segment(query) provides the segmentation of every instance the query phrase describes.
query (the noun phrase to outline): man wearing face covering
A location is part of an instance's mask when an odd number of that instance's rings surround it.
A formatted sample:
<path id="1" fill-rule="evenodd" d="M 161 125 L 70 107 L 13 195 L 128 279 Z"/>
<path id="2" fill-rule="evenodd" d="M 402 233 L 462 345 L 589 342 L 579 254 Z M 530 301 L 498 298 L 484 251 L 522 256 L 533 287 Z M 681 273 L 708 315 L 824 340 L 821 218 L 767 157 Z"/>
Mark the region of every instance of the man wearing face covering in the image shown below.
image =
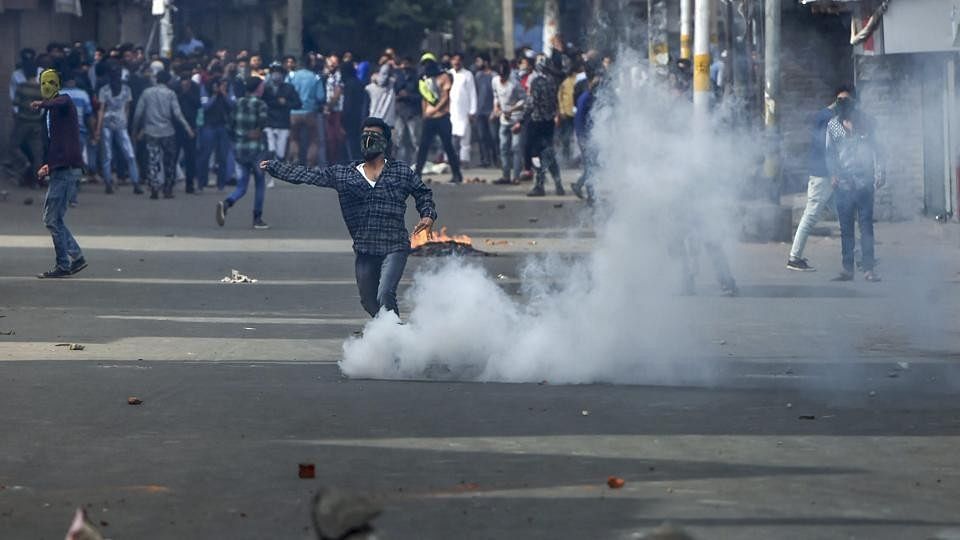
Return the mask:
<path id="1" fill-rule="evenodd" d="M 52 237 L 56 255 L 56 267 L 37 276 L 42 279 L 68 277 L 84 269 L 87 265 L 80 248 L 64 221 L 69 202 L 76 193 L 79 180 L 82 174 L 84 165 L 77 112 L 72 100 L 68 95 L 61 93 L 61 79 L 58 71 L 47 69 L 40 74 L 40 83 L 42 100 L 31 102 L 31 108 L 42 112 L 42 121 L 44 154 L 43 164 L 36 173 L 40 179 L 47 178 L 49 185 L 43 207 L 44 222 Z"/>
<path id="2" fill-rule="evenodd" d="M 413 196 L 421 219 L 414 228 L 413 235 L 425 231 L 429 234 L 437 217 L 432 191 L 406 163 L 388 158 L 387 151 L 391 144 L 391 128 L 380 118 L 368 118 L 363 122 L 361 136 L 361 151 L 363 160 L 346 165 L 335 165 L 325 168 L 310 168 L 274 160 L 260 162 L 260 167 L 276 178 L 294 184 L 307 184 L 335 189 L 338 194 L 343 218 L 353 240 L 356 277 L 362 307 L 372 316 L 376 316 L 382 308 L 399 315 L 396 293 L 410 249 L 410 237 L 404 225 L 407 198 Z"/>

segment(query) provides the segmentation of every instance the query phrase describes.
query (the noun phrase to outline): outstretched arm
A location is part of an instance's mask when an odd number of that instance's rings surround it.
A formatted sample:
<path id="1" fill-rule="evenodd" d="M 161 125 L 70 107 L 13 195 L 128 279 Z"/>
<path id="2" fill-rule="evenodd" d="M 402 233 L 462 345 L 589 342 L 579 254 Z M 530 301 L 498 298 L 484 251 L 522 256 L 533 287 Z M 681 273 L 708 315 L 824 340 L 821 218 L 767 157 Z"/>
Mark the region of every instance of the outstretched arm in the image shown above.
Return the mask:
<path id="1" fill-rule="evenodd" d="M 292 184 L 309 184 L 321 187 L 327 187 L 339 190 L 342 180 L 342 175 L 338 174 L 340 166 L 334 166 L 323 168 L 311 168 L 300 165 L 296 165 L 278 160 L 269 160 L 260 162 L 260 168 L 276 178 Z"/>

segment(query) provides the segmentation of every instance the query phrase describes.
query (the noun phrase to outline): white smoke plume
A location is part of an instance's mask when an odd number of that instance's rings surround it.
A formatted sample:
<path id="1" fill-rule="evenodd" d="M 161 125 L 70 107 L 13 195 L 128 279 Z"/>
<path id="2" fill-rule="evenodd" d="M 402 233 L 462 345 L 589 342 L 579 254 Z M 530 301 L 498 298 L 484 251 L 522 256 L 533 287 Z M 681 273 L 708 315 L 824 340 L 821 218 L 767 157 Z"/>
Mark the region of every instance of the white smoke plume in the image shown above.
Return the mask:
<path id="1" fill-rule="evenodd" d="M 678 250 L 695 243 L 733 244 L 734 184 L 749 171 L 751 149 L 737 148 L 732 137 L 711 134 L 698 138 L 692 131 L 692 108 L 687 98 L 647 84 L 638 55 L 625 51 L 609 78 L 594 109 L 594 143 L 600 153 L 596 181 L 601 204 L 593 216 L 597 239 L 591 252 L 585 258 L 554 255 L 528 261 L 521 275 L 523 296 L 510 296 L 482 266 L 466 260 L 449 259 L 417 274 L 403 305 L 411 312 L 402 326 L 392 313 L 382 313 L 366 326 L 363 337 L 345 342 L 341 371 L 349 377 L 386 378 L 419 378 L 430 376 L 483 381 L 574 383 L 610 382 L 656 384 L 708 383 L 716 369 L 705 359 L 708 343 L 698 330 L 707 318 L 698 298 L 681 296 L 681 267 Z M 697 288 L 701 294 L 715 296 L 720 292 L 705 252 L 701 256 Z"/>

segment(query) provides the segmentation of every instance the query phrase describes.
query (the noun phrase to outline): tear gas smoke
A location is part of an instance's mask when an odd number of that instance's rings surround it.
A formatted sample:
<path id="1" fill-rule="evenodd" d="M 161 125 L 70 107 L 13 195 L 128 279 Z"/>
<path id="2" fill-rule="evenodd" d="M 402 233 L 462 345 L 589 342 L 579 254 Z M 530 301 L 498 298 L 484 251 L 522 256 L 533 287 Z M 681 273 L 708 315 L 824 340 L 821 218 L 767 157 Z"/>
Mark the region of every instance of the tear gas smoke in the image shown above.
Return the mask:
<path id="1" fill-rule="evenodd" d="M 504 292 L 481 266 L 464 260 L 450 259 L 418 274 L 404 301 L 410 312 L 406 324 L 398 326 L 395 314 L 383 312 L 366 326 L 363 337 L 346 341 L 341 369 L 348 377 L 415 378 L 439 364 L 458 378 L 486 381 L 573 383 L 608 382 L 659 384 L 706 383 L 714 372 L 707 360 L 705 339 L 697 336 L 705 307 L 695 299 L 679 296 L 682 275 L 679 252 L 693 244 L 721 245 L 736 237 L 732 216 L 736 180 L 749 170 L 750 158 L 729 138 L 717 135 L 695 137 L 690 128 L 692 109 L 688 99 L 660 86 L 647 83 L 637 53 L 625 52 L 602 90 L 594 110 L 594 143 L 600 155 L 596 183 L 603 205 L 594 215 L 597 238 L 591 254 L 578 259 L 554 255 L 529 261 L 521 274 L 525 302 Z M 704 270 L 699 290 L 713 294 L 716 286 Z"/>

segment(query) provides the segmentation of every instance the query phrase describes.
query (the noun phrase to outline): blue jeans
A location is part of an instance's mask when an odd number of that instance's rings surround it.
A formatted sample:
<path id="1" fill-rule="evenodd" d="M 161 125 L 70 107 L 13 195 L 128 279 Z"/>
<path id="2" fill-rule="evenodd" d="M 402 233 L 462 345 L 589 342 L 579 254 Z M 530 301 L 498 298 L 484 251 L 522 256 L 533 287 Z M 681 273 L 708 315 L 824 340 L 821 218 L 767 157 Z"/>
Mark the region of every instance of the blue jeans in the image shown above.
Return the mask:
<path id="1" fill-rule="evenodd" d="M 408 255 L 408 251 L 399 251 L 380 256 L 357 253 L 355 262 L 356 278 L 361 300 L 361 306 L 374 318 L 382 307 L 399 315 L 399 311 L 397 303 L 397 289 L 404 270 Z"/>
<path id="2" fill-rule="evenodd" d="M 874 207 L 874 189 L 871 184 L 865 187 L 839 188 L 834 192 L 841 231 L 842 264 L 844 272 L 852 274 L 854 270 L 855 232 L 855 223 L 859 222 L 861 238 L 862 267 L 865 272 L 874 271 L 875 262 L 873 215 Z"/>
<path id="3" fill-rule="evenodd" d="M 499 132 L 500 148 L 500 155 L 502 167 L 502 177 L 508 179 L 517 180 L 521 173 L 522 162 L 521 143 L 521 134 L 512 132 L 512 125 L 505 125 L 501 124 Z M 512 170 L 513 176 L 510 175 Z"/>
<path id="4" fill-rule="evenodd" d="M 62 168 L 51 172 L 49 179 L 49 185 L 43 206 L 43 220 L 46 227 L 51 233 L 56 255 L 56 265 L 59 270 L 70 270 L 71 260 L 76 260 L 82 258 L 82 252 L 74 237 L 66 226 L 64 220 L 69 201 L 75 196 L 82 170 Z"/>
<path id="5" fill-rule="evenodd" d="M 126 128 L 112 128 L 105 125 L 102 129 L 102 145 L 101 162 L 104 181 L 108 185 L 113 185 L 112 168 L 112 160 L 113 144 L 114 138 L 119 143 L 123 158 L 126 164 L 130 179 L 135 185 L 139 184 L 139 175 L 133 145 Z"/>
<path id="6" fill-rule="evenodd" d="M 248 188 L 251 172 L 254 178 L 255 186 L 254 211 L 253 216 L 255 221 L 259 220 L 262 216 L 265 193 L 265 181 L 264 174 L 257 164 L 253 163 L 247 164 L 239 163 L 240 177 L 236 189 L 229 195 L 225 201 L 228 207 L 231 207 L 246 194 Z"/>
<path id="7" fill-rule="evenodd" d="M 201 127 L 200 133 L 197 168 L 198 187 L 205 188 L 208 184 L 210 155 L 215 153 L 218 171 L 217 178 L 217 186 L 220 190 L 224 189 L 228 179 L 233 177 L 235 160 L 233 147 L 226 127 Z"/>

